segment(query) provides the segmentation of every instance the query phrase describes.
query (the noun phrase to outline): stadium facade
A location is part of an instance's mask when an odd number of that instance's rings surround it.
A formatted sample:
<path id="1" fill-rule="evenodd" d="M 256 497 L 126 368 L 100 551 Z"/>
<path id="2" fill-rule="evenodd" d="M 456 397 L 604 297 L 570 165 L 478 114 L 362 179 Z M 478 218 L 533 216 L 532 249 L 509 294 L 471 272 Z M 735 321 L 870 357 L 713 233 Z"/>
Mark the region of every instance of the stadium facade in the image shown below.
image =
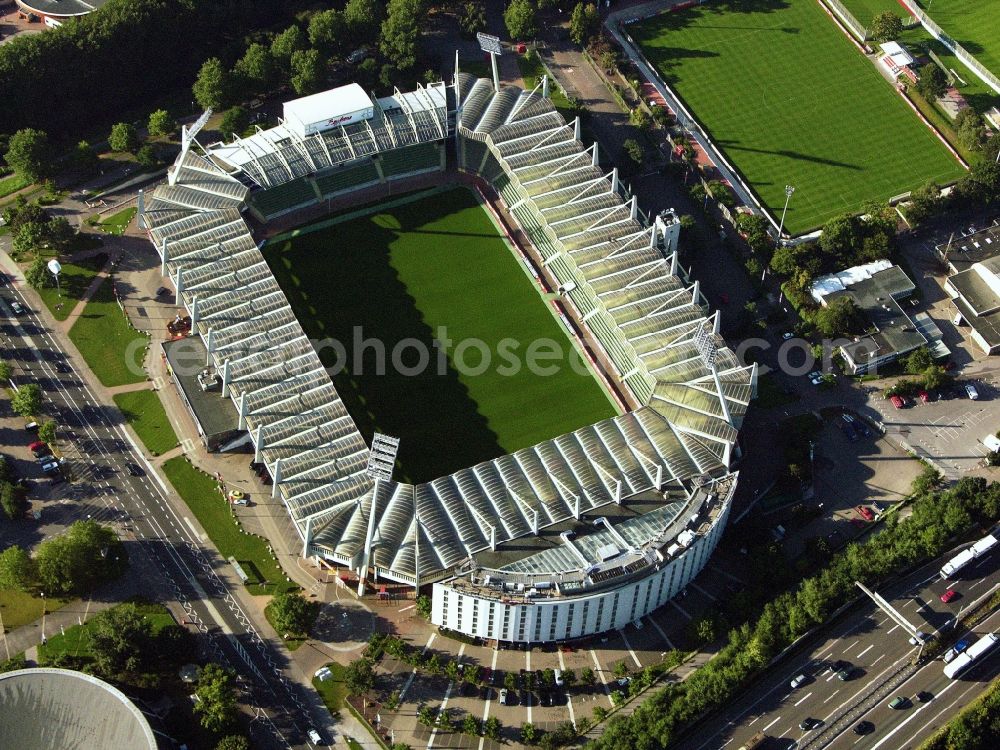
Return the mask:
<path id="1" fill-rule="evenodd" d="M 206 351 L 206 361 L 222 378 L 222 397 L 231 399 L 254 445 L 255 460 L 264 463 L 303 543 L 303 551 L 359 573 L 417 586 L 433 584 L 432 622 L 473 636 L 506 641 L 537 642 L 579 637 L 621 626 L 664 604 L 701 571 L 725 528 L 737 477 L 732 470 L 739 426 L 756 388 L 756 368 L 742 365 L 718 334 L 719 320 L 678 263 L 676 217 L 644 217 L 615 170 L 606 174 L 598 165 L 597 147 L 580 143 L 579 122 L 566 124 L 539 87 L 529 92 L 458 73 L 453 80 L 374 100 L 337 89 L 305 104 L 289 103 L 281 125 L 195 153 L 185 148 L 162 185 L 143 200 L 140 218 Z M 634 408 L 626 413 L 420 485 L 376 480 L 366 472 L 370 452 L 274 278 L 241 211 L 264 222 L 328 202 L 361 189 L 444 169 L 452 149 L 457 169 L 488 181 L 532 245 L 531 252 L 581 332 Z"/>

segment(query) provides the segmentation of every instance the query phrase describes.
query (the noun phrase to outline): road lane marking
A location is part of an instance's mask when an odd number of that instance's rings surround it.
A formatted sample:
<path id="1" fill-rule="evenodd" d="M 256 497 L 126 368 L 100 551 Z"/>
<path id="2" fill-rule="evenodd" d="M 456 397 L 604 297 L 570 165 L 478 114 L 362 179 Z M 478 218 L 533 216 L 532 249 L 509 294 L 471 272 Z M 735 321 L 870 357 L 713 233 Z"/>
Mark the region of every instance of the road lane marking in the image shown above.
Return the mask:
<path id="1" fill-rule="evenodd" d="M 632 648 L 625 634 L 624 630 L 619 631 L 619 632 L 625 644 L 626 648 L 631 656 L 637 667 L 641 669 L 642 665 L 635 652 Z"/>
<path id="2" fill-rule="evenodd" d="M 775 724 L 779 722 L 781 718 L 780 716 L 779 716 L 766 726 L 764 727 L 762 731 L 766 733 L 767 730 Z"/>
<path id="3" fill-rule="evenodd" d="M 492 698 L 493 690 L 488 690 L 483 712 L 482 721 L 483 725 L 487 721 Z M 495 677 L 497 660 L 499 651 L 498 649 L 494 649 L 491 665 L 491 684 Z M 483 750 L 485 741 L 485 736 L 482 736 L 479 741 L 478 750 Z"/>
<path id="4" fill-rule="evenodd" d="M 839 691 L 839 688 L 833 692 L 828 698 L 823 701 L 824 704 L 836 696 Z"/>
<path id="5" fill-rule="evenodd" d="M 858 654 L 857 658 L 859 658 L 863 657 L 865 653 L 866 653 L 874 647 L 874 644 L 871 644 L 860 653 Z"/>
<path id="6" fill-rule="evenodd" d="M 796 702 L 795 701 L 794 706 L 798 706 L 799 705 L 805 701 L 812 695 L 812 691 L 810 691 L 810 692 Z"/>
<path id="7" fill-rule="evenodd" d="M 931 703 L 927 703 L 922 705 L 907 718 L 894 728 L 883 738 L 879 742 L 872 746 L 871 750 L 876 750 L 890 740 L 895 734 L 901 730 L 910 722 L 918 716 L 923 710 L 935 704 Z M 964 683 L 958 682 L 952 682 L 938 693 L 937 698 L 942 696 L 953 687 Z"/>

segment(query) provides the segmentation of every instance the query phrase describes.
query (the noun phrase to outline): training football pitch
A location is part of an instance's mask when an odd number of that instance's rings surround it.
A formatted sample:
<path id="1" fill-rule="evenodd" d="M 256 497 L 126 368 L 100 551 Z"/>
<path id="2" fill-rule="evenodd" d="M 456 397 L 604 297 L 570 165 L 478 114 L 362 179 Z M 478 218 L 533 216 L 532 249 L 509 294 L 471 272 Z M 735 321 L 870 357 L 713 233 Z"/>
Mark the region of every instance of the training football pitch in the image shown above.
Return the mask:
<path id="1" fill-rule="evenodd" d="M 1000 76 L 1000 5 L 994 0 L 935 0 L 931 3 L 925 0 L 919 4 L 926 13 L 942 28 L 945 33 L 964 47 L 983 65 L 995 75 Z"/>
<path id="2" fill-rule="evenodd" d="M 817 227 L 837 214 L 859 211 L 866 199 L 884 200 L 916 187 L 929 179 L 947 183 L 963 173 L 960 164 L 838 28 L 814 0 L 750 0 L 728 2 L 720 0 L 680 11 L 665 13 L 627 27 L 631 36 L 737 169 L 776 219 L 783 211 L 786 184 L 797 188 L 789 204 L 785 226 L 794 235 Z"/>
<path id="3" fill-rule="evenodd" d="M 616 414 L 614 406 L 591 372 L 571 367 L 572 343 L 523 265 L 471 191 L 458 188 L 410 197 L 320 222 L 269 241 L 263 252 L 307 334 L 315 340 L 331 338 L 344 344 L 346 366 L 331 377 L 366 440 L 376 431 L 401 437 L 398 478 L 414 482 L 427 481 L 456 470 L 522 448 Z M 536 368 L 527 367 L 530 346 L 563 351 L 562 359 L 538 359 Z M 374 342 L 357 356 L 355 340 L 380 340 L 386 352 L 384 373 L 379 371 Z M 319 347 L 325 364 L 332 367 L 340 354 L 333 347 Z M 434 339 L 443 339 L 442 327 L 451 341 L 445 358 L 434 347 Z M 420 369 L 419 346 L 429 353 L 429 363 Z M 398 361 L 403 367 L 393 366 L 392 351 L 400 344 Z"/>

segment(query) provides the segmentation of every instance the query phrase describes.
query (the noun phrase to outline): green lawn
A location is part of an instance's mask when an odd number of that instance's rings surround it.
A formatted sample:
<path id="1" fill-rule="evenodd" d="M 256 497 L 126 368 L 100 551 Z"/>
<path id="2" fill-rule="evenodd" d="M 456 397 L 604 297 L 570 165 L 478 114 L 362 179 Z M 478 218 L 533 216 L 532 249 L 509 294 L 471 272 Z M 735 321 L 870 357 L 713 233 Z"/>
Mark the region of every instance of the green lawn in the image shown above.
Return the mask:
<path id="1" fill-rule="evenodd" d="M 23 177 L 15 172 L 0 178 L 0 198 L 3 198 L 24 188 L 31 184 L 30 180 Z"/>
<path id="2" fill-rule="evenodd" d="M 427 481 L 481 461 L 526 447 L 615 414 L 612 404 L 589 371 L 575 372 L 567 358 L 573 346 L 537 287 L 470 191 L 460 187 L 358 217 L 355 213 L 341 223 L 328 221 L 269 243 L 263 252 L 310 338 L 343 342 L 347 363 L 333 374 L 333 382 L 365 437 L 377 431 L 401 437 L 399 465 L 406 481 Z M 525 350 L 548 341 L 565 358 L 543 363 L 558 370 L 554 375 L 529 371 Z M 428 353 L 426 368 L 405 374 L 391 364 L 393 349 L 401 352 L 401 365 L 414 370 L 419 358 L 415 348 L 396 349 L 405 342 L 419 342 Z M 355 357 L 355 337 L 384 342 L 386 369 L 380 375 L 373 347 Z M 435 338 L 450 340 L 446 361 L 432 345 Z M 337 364 L 336 350 L 329 346 L 320 353 L 328 367 Z M 509 351 L 523 366 L 512 374 L 504 355 Z"/>
<path id="3" fill-rule="evenodd" d="M 59 278 L 59 289 L 54 283 L 36 290 L 56 320 L 65 320 L 72 311 L 76 304 L 83 296 L 97 274 L 106 264 L 109 256 L 105 253 L 100 253 L 78 262 L 61 261 L 62 269 Z"/>
<path id="4" fill-rule="evenodd" d="M 8 631 L 42 618 L 43 601 L 41 597 L 11 589 L 0 589 L 0 618 L 2 618 L 4 628 Z M 64 606 L 72 599 L 67 599 L 47 597 L 44 602 L 46 610 L 50 613 Z"/>
<path id="5" fill-rule="evenodd" d="M 113 395 L 114 402 L 122 412 L 130 426 L 134 429 L 150 453 L 155 456 L 165 453 L 176 446 L 178 442 L 177 436 L 170 423 L 156 391 L 150 390 L 140 390 Z"/>
<path id="6" fill-rule="evenodd" d="M 119 235 L 123 234 L 125 230 L 137 213 L 137 207 L 130 207 L 115 213 L 100 220 L 95 226 L 109 234 Z"/>
<path id="7" fill-rule="evenodd" d="M 93 371 L 104 385 L 109 387 L 146 381 L 147 377 L 142 367 L 148 339 L 146 335 L 130 327 L 122 310 L 115 299 L 113 291 L 113 280 L 110 276 L 102 283 L 70 330 L 70 337 Z"/>
<path id="8" fill-rule="evenodd" d="M 897 0 L 841 0 L 842 4 L 866 29 L 870 27 L 876 14 L 886 11 L 892 12 L 905 21 L 910 17 L 908 13 Z"/>
<path id="9" fill-rule="evenodd" d="M 335 713 L 344 707 L 348 692 L 345 681 L 346 667 L 336 662 L 331 662 L 325 665 L 331 670 L 333 675 L 331 679 L 322 682 L 314 677 L 312 683 L 330 712 Z"/>
<path id="10" fill-rule="evenodd" d="M 296 585 L 285 580 L 285 575 L 280 566 L 269 554 L 267 541 L 261 537 L 244 532 L 233 518 L 227 501 L 219 492 L 215 479 L 194 467 L 185 457 L 181 456 L 166 461 L 162 467 L 170 482 L 207 533 L 223 558 L 235 557 L 250 579 L 247 587 L 250 592 L 256 594 L 275 594 L 298 589 Z"/>
<path id="11" fill-rule="evenodd" d="M 884 200 L 915 187 L 931 178 L 946 184 L 964 172 L 943 145 L 835 25 L 816 2 L 769 3 L 764 0 L 720 1 L 662 15 L 630 26 L 628 30 L 650 60 L 689 107 L 776 218 L 782 211 L 787 183 L 797 188 L 789 204 L 785 225 L 793 234 L 811 230 L 842 213 L 859 211 L 866 199 Z"/>
<path id="12" fill-rule="evenodd" d="M 89 646 L 91 638 L 90 631 L 93 620 L 89 620 L 81 626 L 77 625 L 66 629 L 64 633 L 57 633 L 48 637 L 46 643 L 39 646 L 39 660 L 42 664 L 50 663 L 60 655 L 65 654 L 72 656 L 88 658 L 92 656 Z M 153 634 L 158 633 L 162 628 L 175 622 L 173 617 L 164 605 L 146 602 L 136 602 L 139 612 L 144 615 L 151 625 Z"/>
<path id="13" fill-rule="evenodd" d="M 921 0 L 920 4 L 934 22 L 938 24 L 945 33 L 960 44 L 994 75 L 1000 76 L 1000 8 L 994 0 L 925 0 Z"/>

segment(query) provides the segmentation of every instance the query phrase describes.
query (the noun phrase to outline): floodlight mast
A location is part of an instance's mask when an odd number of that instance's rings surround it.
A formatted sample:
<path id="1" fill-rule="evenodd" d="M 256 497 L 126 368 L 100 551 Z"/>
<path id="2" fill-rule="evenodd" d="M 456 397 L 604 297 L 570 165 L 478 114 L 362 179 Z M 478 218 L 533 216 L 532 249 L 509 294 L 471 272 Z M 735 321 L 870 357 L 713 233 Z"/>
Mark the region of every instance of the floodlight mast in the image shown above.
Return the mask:
<path id="1" fill-rule="evenodd" d="M 380 482 L 391 481 L 392 473 L 399 447 L 400 439 L 375 432 L 373 439 L 366 469 L 366 474 L 374 479 L 370 509 L 365 541 L 362 564 L 359 570 L 358 595 L 363 597 L 369 568 Z"/>
<path id="2" fill-rule="evenodd" d="M 492 70 L 495 91 L 499 93 L 499 79 L 497 58 L 502 54 L 502 48 L 499 37 L 478 32 L 477 37 L 481 50 L 489 54 L 491 58 Z"/>
<path id="3" fill-rule="evenodd" d="M 785 191 L 786 199 L 779 225 L 777 241 L 780 246 L 785 217 L 790 199 L 792 195 L 795 191 L 795 187 L 791 185 L 785 185 Z"/>

